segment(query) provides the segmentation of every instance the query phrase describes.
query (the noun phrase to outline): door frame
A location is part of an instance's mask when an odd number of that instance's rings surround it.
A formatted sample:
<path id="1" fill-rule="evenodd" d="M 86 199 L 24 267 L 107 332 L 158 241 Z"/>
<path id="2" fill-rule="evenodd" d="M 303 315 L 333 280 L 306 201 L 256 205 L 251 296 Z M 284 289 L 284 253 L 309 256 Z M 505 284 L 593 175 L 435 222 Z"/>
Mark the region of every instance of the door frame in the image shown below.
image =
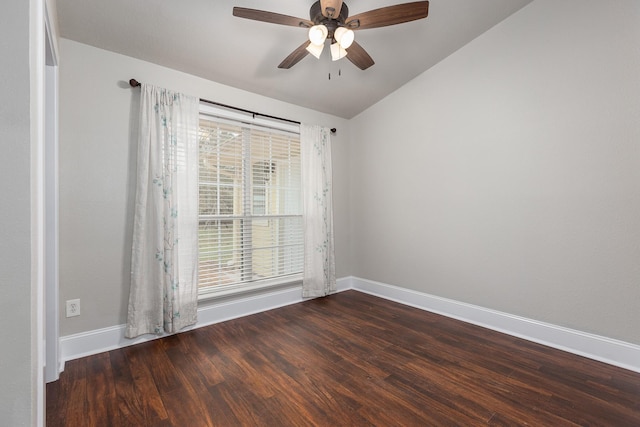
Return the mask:
<path id="1" fill-rule="evenodd" d="M 44 75 L 45 79 L 44 92 L 44 181 L 43 185 L 44 195 L 44 294 L 45 364 L 45 382 L 51 382 L 57 380 L 61 371 L 60 360 L 59 331 L 59 291 L 58 244 L 59 240 L 58 229 L 58 58 L 50 14 L 45 1 L 44 26 L 45 48 L 45 56 Z"/>

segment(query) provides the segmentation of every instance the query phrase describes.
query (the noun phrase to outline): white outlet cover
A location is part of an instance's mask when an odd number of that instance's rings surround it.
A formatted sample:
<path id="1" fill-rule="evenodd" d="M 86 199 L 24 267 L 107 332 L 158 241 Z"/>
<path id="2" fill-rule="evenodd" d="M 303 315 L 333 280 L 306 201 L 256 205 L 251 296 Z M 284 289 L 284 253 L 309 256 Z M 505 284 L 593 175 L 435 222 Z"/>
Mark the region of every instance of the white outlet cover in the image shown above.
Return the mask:
<path id="1" fill-rule="evenodd" d="M 67 300 L 66 303 L 66 317 L 72 317 L 79 316 L 80 314 L 80 299 L 75 299 L 71 300 Z"/>

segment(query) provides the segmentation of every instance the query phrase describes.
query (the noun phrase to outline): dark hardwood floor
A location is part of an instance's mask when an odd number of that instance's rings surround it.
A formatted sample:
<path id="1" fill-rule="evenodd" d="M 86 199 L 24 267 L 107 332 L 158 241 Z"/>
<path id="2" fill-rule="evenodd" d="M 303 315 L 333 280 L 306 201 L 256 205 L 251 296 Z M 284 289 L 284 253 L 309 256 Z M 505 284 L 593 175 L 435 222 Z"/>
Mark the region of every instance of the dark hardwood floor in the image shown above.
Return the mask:
<path id="1" fill-rule="evenodd" d="M 640 426 L 640 378 L 639 374 L 354 291 L 346 292 L 222 323 L 138 345 L 68 362 L 59 380 L 47 386 L 47 426 L 223 426 L 452 426 L 502 425 L 565 426 Z"/>

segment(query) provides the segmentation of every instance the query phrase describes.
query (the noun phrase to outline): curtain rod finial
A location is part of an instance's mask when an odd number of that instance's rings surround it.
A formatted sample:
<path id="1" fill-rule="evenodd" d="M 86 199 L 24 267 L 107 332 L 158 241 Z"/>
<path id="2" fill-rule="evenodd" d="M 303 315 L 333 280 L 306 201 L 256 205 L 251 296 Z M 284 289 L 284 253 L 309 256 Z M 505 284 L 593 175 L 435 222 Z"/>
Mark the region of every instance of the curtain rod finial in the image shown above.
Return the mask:
<path id="1" fill-rule="evenodd" d="M 138 82 L 138 81 L 134 79 L 130 79 L 129 82 L 130 86 L 133 87 L 137 87 L 142 85 Z"/>
<path id="2" fill-rule="evenodd" d="M 330 129 L 331 133 L 336 133 L 337 131 L 337 129 L 336 128 L 332 128 Z"/>

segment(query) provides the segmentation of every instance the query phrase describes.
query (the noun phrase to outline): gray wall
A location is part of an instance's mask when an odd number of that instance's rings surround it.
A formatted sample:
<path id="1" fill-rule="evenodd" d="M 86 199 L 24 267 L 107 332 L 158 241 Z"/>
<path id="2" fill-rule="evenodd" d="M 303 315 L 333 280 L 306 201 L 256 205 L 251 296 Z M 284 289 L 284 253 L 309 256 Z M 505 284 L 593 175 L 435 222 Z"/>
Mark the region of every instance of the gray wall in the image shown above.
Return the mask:
<path id="1" fill-rule="evenodd" d="M 29 2 L 22 0 L 11 0 L 3 3 L 0 20 L 0 57 L 3 61 L 0 67 L 0 91 L 2 98 L 0 105 L 0 138 L 3 153 L 0 157 L 0 216 L 2 220 L 0 224 L 0 318 L 3 326 L 0 330 L 0 412 L 0 424 L 13 426 L 31 425 L 33 418 L 32 406 L 35 390 L 32 374 L 35 366 L 32 351 L 32 315 L 35 311 L 31 303 L 31 230 L 30 185 L 31 163 L 30 81 L 29 50 L 30 45 Z"/>
<path id="2" fill-rule="evenodd" d="M 352 147 L 351 204 L 353 275 L 562 326 L 640 344 L 640 50 L 640 2 L 630 0 L 613 2 L 537 0 L 351 121 Z"/>
<path id="3" fill-rule="evenodd" d="M 124 324 L 130 285 L 130 264 L 135 177 L 135 155 L 139 89 L 131 90 L 127 82 L 132 78 L 231 105 L 315 124 L 338 128 L 338 133 L 333 139 L 334 175 L 337 183 L 334 195 L 337 271 L 338 277 L 348 275 L 349 255 L 348 121 L 232 88 L 143 61 L 102 50 L 65 39 L 60 40 L 60 135 L 59 139 L 60 197 L 60 290 L 61 313 L 60 336 Z M 81 298 L 81 317 L 64 318 L 64 301 L 72 298 Z"/>
<path id="4" fill-rule="evenodd" d="M 60 99 L 60 300 L 82 298 L 82 317 L 61 319 L 61 336 L 125 323 L 129 284 L 132 192 L 135 146 L 136 98 L 125 83 L 130 77 L 222 102 L 304 121 L 339 127 L 333 146 L 337 275 L 361 277 L 634 343 L 640 343 L 640 289 L 638 285 L 640 250 L 640 110 L 639 3 L 631 0 L 611 2 L 604 7 L 592 0 L 537 0 L 351 121 L 343 120 L 190 76 L 176 71 L 66 40 L 61 40 Z"/>

